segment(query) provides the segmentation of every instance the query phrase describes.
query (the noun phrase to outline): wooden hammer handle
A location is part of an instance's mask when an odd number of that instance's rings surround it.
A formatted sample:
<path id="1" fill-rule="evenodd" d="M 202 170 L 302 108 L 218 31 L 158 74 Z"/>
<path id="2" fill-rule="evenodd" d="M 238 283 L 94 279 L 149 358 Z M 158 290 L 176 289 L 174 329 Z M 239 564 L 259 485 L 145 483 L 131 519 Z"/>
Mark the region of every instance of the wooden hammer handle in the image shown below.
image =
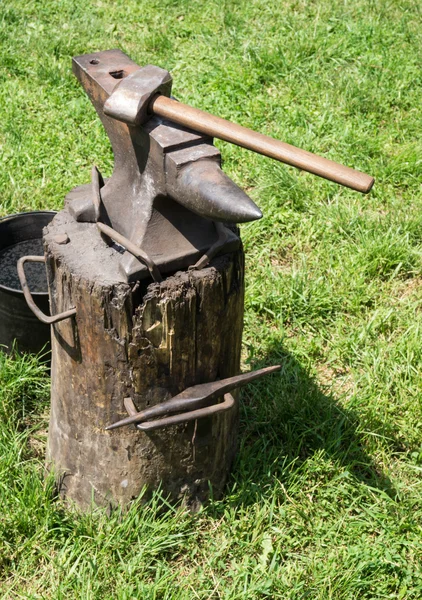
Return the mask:
<path id="1" fill-rule="evenodd" d="M 179 124 L 205 134 L 237 145 L 319 176 L 362 193 L 369 193 L 374 183 L 374 178 L 366 174 L 309 152 L 259 133 L 206 112 L 189 106 L 162 95 L 157 95 L 151 100 L 148 111 Z"/>

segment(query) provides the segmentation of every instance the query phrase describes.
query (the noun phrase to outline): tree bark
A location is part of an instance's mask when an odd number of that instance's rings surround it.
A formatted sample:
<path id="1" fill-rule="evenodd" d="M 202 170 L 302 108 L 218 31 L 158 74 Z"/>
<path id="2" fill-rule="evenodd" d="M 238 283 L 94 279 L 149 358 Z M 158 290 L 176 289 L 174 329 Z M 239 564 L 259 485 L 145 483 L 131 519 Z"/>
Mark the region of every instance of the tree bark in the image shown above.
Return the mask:
<path id="1" fill-rule="evenodd" d="M 126 284 L 119 272 L 120 253 L 106 244 L 94 224 L 76 223 L 65 210 L 59 213 L 45 231 L 44 239 L 52 314 L 76 306 L 76 317 L 52 325 L 51 410 L 47 459 L 57 475 L 61 495 L 84 509 L 92 505 L 125 505 L 140 494 L 146 485 L 148 493 L 158 488 L 173 501 L 182 500 L 193 509 L 206 502 L 211 490 L 214 497 L 221 495 L 236 450 L 238 414 L 237 403 L 231 410 L 195 421 L 142 433 L 134 425 L 106 432 L 106 426 L 126 416 L 123 400 L 129 395 L 138 410 L 163 402 L 190 386 L 239 374 L 243 319 L 244 269 L 242 250 L 214 259 L 209 267 L 199 271 L 179 272 L 160 283 Z M 63 243 L 63 233 L 69 237 L 68 243 Z"/>

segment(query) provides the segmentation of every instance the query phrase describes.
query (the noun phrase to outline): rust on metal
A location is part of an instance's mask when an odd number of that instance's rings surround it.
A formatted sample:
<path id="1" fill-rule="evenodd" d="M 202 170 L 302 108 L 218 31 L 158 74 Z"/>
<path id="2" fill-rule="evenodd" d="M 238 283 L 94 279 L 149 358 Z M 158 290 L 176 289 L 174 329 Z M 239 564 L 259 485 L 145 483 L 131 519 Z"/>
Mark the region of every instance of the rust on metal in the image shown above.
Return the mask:
<path id="1" fill-rule="evenodd" d="M 131 415 L 105 428 L 110 430 L 127 425 L 141 423 L 153 418 L 189 410 L 190 411 L 201 409 L 208 404 L 234 389 L 242 386 L 268 374 L 281 370 L 281 365 L 276 365 L 247 373 L 216 381 L 193 386 L 185 390 L 171 399 L 137 413 Z"/>

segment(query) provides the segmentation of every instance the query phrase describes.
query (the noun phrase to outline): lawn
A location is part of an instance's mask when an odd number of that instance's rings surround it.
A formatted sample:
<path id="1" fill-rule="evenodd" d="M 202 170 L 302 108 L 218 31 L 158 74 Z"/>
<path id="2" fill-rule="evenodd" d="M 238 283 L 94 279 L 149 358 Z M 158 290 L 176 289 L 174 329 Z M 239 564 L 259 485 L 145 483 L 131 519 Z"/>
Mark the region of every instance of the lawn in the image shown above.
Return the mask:
<path id="1" fill-rule="evenodd" d="M 168 505 L 159 492 L 145 505 L 136 502 L 125 515 L 66 511 L 43 474 L 50 383 L 46 367 L 38 358 L 0 355 L 0 594 L 6 599 L 210 599 L 303 598 L 322 599 L 385 598 L 418 599 L 422 597 L 422 151 L 420 101 L 422 94 L 422 10 L 417 0 L 252 0 L 248 2 L 216 0 L 37 1 L 5 0 L 0 9 L 0 215 L 35 209 L 61 209 L 65 193 L 88 180 L 93 162 L 108 176 L 112 168 L 112 154 L 98 118 L 71 71 L 71 56 L 118 46 L 140 64 L 153 63 L 172 71 L 176 98 L 366 172 L 377 178 L 373 192 L 364 196 L 220 141 L 226 171 L 263 209 L 264 219 L 241 227 L 247 260 L 243 370 L 281 362 L 282 373 L 242 390 L 240 447 L 225 496 L 194 515 Z"/>

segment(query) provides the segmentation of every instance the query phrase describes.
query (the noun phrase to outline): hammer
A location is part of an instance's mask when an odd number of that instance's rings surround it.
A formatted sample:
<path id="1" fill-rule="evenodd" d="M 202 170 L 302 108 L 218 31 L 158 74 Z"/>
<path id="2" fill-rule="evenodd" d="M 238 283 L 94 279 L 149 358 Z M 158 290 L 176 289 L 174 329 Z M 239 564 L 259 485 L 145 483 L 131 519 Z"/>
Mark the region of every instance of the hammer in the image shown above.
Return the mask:
<path id="1" fill-rule="evenodd" d="M 110 116 L 134 126 L 139 125 L 151 115 L 156 115 L 203 134 L 226 141 L 313 174 L 365 194 L 370 191 L 374 183 L 374 178 L 366 174 L 265 135 L 219 117 L 177 101 L 164 95 L 162 91 L 144 98 L 139 103 L 139 96 L 133 101 L 133 90 L 137 84 L 148 80 L 147 74 L 152 66 L 146 66 L 125 77 L 115 89 L 104 105 L 104 113 Z"/>

